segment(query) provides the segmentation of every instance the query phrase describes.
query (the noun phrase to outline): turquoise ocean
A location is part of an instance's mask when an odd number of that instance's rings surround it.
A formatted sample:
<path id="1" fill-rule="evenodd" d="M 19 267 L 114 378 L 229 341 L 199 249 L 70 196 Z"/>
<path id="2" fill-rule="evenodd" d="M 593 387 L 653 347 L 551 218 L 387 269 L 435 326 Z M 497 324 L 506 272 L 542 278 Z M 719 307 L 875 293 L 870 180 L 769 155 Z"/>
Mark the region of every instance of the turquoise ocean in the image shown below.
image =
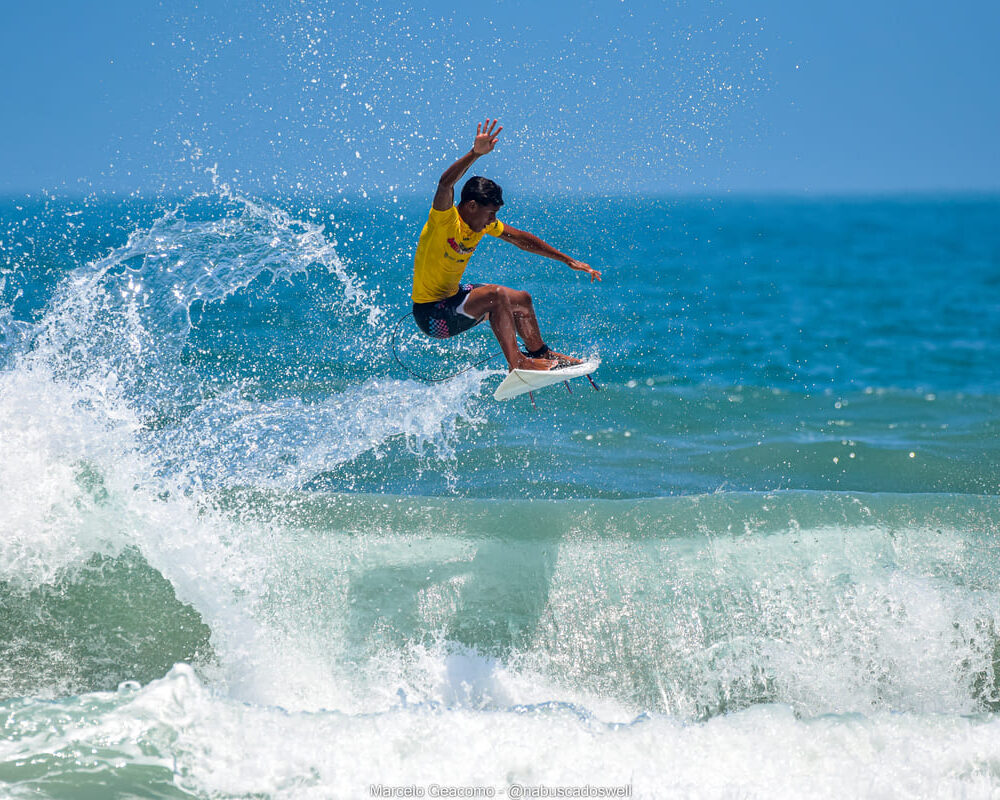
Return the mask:
<path id="1" fill-rule="evenodd" d="M 476 787 L 509 797 L 512 787 L 630 786 L 633 797 L 735 798 L 868 797 L 989 798 L 1000 794 L 1000 198 L 985 196 L 826 198 L 522 197 L 510 186 L 501 218 L 604 270 L 601 284 L 497 241 L 483 241 L 466 277 L 530 290 L 548 343 L 559 350 L 602 358 L 596 393 L 583 380 L 499 404 L 491 396 L 504 371 L 496 345 L 486 325 L 447 342 L 427 340 L 406 317 L 414 246 L 427 212 L 426 198 L 262 199 L 217 186 L 174 198 L 0 199 L 0 796 L 15 798 L 361 798 L 373 787 Z"/>

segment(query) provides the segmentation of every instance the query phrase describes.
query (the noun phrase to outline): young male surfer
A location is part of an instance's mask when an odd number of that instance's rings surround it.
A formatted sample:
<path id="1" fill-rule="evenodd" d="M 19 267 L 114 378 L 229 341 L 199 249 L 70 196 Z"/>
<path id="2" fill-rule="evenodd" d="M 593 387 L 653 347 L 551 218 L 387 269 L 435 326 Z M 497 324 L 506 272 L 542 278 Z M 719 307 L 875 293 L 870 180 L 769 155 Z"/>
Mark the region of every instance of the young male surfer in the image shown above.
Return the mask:
<path id="1" fill-rule="evenodd" d="M 566 255 L 530 233 L 516 229 L 497 220 L 497 212 L 504 203 L 500 186 L 485 177 L 472 177 L 463 185 L 459 205 L 454 204 L 454 186 L 478 158 L 492 151 L 502 130 L 496 119 L 478 125 L 472 149 L 448 168 L 440 178 L 428 219 L 420 235 L 415 258 L 412 298 L 414 319 L 422 331 L 431 337 L 446 338 L 461 333 L 488 318 L 510 369 L 547 370 L 561 364 L 581 362 L 548 349 L 541 337 L 530 294 L 494 284 L 460 283 L 470 258 L 485 233 L 523 249 L 564 263 L 572 269 L 588 273 L 592 281 L 601 279 L 601 273 L 587 264 Z M 521 352 L 516 343 L 519 334 L 528 352 Z"/>

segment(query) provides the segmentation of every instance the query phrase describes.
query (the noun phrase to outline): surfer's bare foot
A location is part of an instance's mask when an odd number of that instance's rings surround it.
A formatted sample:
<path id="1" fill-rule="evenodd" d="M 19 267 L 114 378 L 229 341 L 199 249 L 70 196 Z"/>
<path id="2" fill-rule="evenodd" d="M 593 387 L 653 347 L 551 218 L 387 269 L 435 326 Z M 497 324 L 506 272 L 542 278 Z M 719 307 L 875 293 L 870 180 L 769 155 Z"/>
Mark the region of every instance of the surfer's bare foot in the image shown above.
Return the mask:
<path id="1" fill-rule="evenodd" d="M 562 367 L 584 363 L 581 359 L 565 355 L 552 350 L 544 345 L 541 351 L 520 351 L 524 357 L 548 360 L 554 362 L 554 367 Z"/>
<path id="2" fill-rule="evenodd" d="M 548 360 L 547 358 L 531 358 L 523 355 L 511 369 L 515 369 L 545 371 L 550 370 L 554 367 L 556 362 Z"/>
<path id="3" fill-rule="evenodd" d="M 579 359 L 549 350 L 544 357 L 544 358 L 553 360 L 557 362 L 561 365 L 576 364 L 584 363 Z"/>

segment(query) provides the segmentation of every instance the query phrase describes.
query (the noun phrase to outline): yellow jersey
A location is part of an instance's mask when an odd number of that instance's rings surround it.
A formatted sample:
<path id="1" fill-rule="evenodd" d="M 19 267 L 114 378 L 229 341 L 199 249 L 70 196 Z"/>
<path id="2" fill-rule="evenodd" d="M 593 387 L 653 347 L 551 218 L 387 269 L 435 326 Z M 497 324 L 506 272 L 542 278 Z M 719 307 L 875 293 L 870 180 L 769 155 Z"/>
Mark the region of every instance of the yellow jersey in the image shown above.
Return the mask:
<path id="1" fill-rule="evenodd" d="M 412 297 L 414 303 L 434 302 L 456 294 L 468 261 L 485 233 L 498 238 L 502 234 L 504 226 L 498 219 L 479 232 L 474 232 L 461 218 L 455 205 L 444 212 L 432 208 L 420 235 L 415 257 Z"/>

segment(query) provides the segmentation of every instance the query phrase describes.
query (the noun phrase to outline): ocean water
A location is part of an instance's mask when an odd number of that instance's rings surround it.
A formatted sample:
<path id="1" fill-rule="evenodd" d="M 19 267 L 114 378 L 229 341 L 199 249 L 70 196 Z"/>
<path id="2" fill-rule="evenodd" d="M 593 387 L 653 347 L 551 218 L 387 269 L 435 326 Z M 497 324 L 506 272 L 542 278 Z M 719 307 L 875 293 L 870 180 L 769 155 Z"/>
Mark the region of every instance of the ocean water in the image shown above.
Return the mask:
<path id="1" fill-rule="evenodd" d="M 15 798 L 360 798 L 380 787 L 476 787 L 514 798 L 519 787 L 629 786 L 633 797 L 997 797 L 1000 793 L 1000 218 L 997 197 L 776 198 L 510 197 L 502 218 L 605 270 L 602 284 L 493 240 L 482 244 L 466 276 L 531 290 L 546 339 L 557 349 L 602 358 L 596 393 L 581 381 L 501 404 L 492 399 L 503 359 L 468 368 L 498 350 L 486 325 L 445 343 L 422 338 L 406 315 L 413 248 L 427 210 L 423 199 L 246 198 L 221 186 L 180 198 L 5 198 L 0 211 L 0 795 Z"/>

